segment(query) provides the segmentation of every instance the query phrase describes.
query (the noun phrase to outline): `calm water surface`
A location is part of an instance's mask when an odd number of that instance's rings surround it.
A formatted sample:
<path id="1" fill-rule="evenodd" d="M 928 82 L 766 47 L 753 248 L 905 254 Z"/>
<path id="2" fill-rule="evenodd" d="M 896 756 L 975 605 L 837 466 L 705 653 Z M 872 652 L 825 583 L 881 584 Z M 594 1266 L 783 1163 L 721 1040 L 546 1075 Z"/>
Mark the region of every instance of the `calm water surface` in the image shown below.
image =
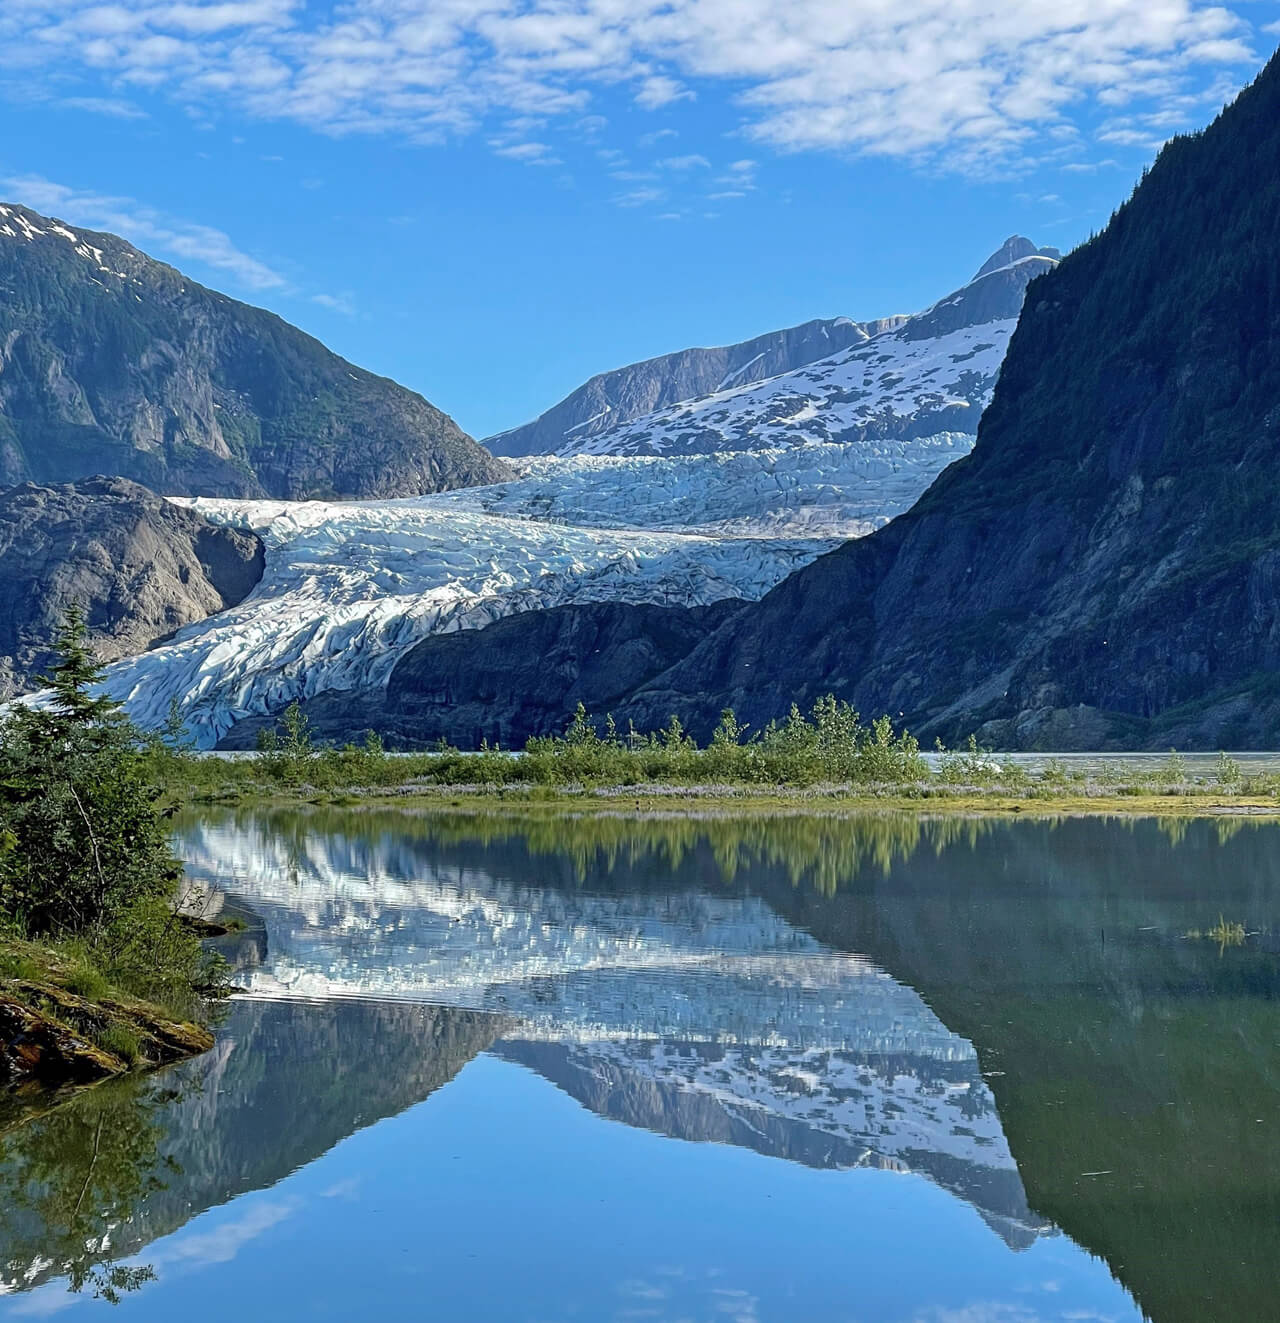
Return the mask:
<path id="1" fill-rule="evenodd" d="M 0 1317 L 108 1314 L 147 1320 L 310 1319 L 749 1323 L 1003 1323 L 1258 1320 L 1280 1317 L 1280 1112 L 1280 827 L 1242 822 L 925 822 L 897 818 L 519 823 L 320 810 L 304 813 L 226 813 L 190 819 L 179 834 L 189 871 L 249 927 L 223 944 L 242 988 L 211 1055 L 160 1075 L 99 1089 L 0 1130 Z M 1195 937 L 1223 919 L 1246 926 L 1244 942 Z"/>

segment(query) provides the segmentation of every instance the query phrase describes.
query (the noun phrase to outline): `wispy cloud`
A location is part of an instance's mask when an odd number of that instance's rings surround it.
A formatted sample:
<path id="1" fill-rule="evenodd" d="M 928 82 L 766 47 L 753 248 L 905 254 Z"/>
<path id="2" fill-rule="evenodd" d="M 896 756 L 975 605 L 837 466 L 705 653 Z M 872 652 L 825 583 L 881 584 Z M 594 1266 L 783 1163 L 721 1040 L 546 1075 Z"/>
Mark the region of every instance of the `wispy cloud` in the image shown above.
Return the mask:
<path id="1" fill-rule="evenodd" d="M 720 97 L 738 118 L 737 132 L 780 151 L 815 150 L 908 158 L 933 169 L 981 172 L 1061 150 L 1062 131 L 1088 124 L 1093 110 L 1114 118 L 1102 140 L 1146 147 L 1196 118 L 1204 98 L 1226 95 L 1256 55 L 1246 0 L 1237 11 L 1207 0 L 1029 0 L 994 6 L 990 0 L 899 0 L 894 5 L 827 0 L 393 0 L 346 0 L 318 7 L 295 0 L 99 0 L 69 7 L 64 0 L 23 0 L 0 7 L 0 70 L 50 73 L 82 84 L 84 106 L 99 100 L 103 114 L 133 88 L 165 93 L 188 106 L 203 124 L 223 110 L 302 123 L 331 134 L 383 133 L 431 143 L 524 116 L 600 132 L 593 104 L 606 89 L 621 90 L 641 109 L 661 115 L 691 98 Z"/>
<path id="2" fill-rule="evenodd" d="M 613 200 L 616 205 L 626 208 L 631 208 L 664 201 L 668 197 L 665 189 L 651 187 L 634 189 L 615 196 Z"/>
<path id="3" fill-rule="evenodd" d="M 353 298 L 349 295 L 337 295 L 326 293 L 318 293 L 311 296 L 310 301 L 331 311 L 337 312 L 345 316 L 355 316 L 355 310 Z"/>
<path id="4" fill-rule="evenodd" d="M 285 289 L 287 282 L 282 275 L 237 247 L 225 232 L 211 227 L 182 221 L 127 197 L 117 197 L 72 188 L 37 175 L 0 177 L 5 199 L 21 203 L 47 214 L 52 214 L 75 225 L 117 233 L 151 253 L 186 261 L 195 261 L 219 271 L 230 273 L 239 283 L 253 290 Z"/>
<path id="5" fill-rule="evenodd" d="M 126 120 L 147 119 L 147 113 L 132 103 L 118 98 L 85 96 L 74 96 L 60 99 L 55 102 L 58 107 L 83 111 L 111 118 Z"/>

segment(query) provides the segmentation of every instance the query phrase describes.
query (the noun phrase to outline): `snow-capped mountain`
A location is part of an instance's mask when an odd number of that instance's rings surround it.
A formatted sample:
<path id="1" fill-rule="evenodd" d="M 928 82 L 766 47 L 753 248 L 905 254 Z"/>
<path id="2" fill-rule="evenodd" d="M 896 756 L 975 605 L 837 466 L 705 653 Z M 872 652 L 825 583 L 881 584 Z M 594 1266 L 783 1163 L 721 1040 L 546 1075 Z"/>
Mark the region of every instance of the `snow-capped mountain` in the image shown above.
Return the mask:
<path id="1" fill-rule="evenodd" d="M 483 443 L 495 454 L 516 457 L 552 453 L 571 441 L 585 442 L 595 435 L 662 408 L 735 385 L 746 385 L 788 371 L 866 341 L 906 319 L 894 317 L 871 322 L 856 322 L 847 318 L 821 319 L 728 346 L 688 349 L 599 374 L 532 422 L 489 438 Z"/>
<path id="2" fill-rule="evenodd" d="M 1057 265 L 1058 250 L 1036 248 L 1029 240 L 1014 237 L 987 262 L 971 282 L 924 312 L 868 339 L 790 371 L 753 383 L 727 379 L 718 389 L 626 421 L 567 431 L 554 450 L 560 455 L 667 455 L 767 449 L 802 443 L 926 438 L 945 431 L 973 434 L 990 398 L 1030 281 Z"/>
<path id="3" fill-rule="evenodd" d="M 270 719 L 294 701 L 379 691 L 408 649 L 431 635 L 474 629 L 518 612 L 578 603 L 611 602 L 690 607 L 731 599 L 755 600 L 841 541 L 864 536 L 910 508 L 945 467 L 971 450 L 976 419 L 994 378 L 1028 280 L 1055 260 L 1025 240 L 1011 240 L 963 290 L 920 315 L 798 371 L 716 394 L 590 437 L 571 455 L 522 460 L 515 480 L 410 499 L 360 502 L 190 500 L 191 507 L 213 523 L 256 533 L 265 545 L 266 571 L 254 592 L 237 607 L 181 629 L 167 643 L 110 667 L 106 687 L 143 726 L 162 724 L 173 699 L 200 745 L 213 746 L 243 720 Z M 850 386 L 857 373 L 875 389 Z M 748 376 L 751 358 L 730 371 Z"/>

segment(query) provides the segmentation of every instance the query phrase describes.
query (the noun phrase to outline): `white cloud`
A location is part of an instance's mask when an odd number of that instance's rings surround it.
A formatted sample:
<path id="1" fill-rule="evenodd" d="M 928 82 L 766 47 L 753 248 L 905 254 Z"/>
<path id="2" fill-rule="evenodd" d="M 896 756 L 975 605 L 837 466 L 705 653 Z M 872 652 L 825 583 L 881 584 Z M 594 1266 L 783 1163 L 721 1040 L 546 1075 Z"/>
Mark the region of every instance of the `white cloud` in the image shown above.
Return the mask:
<path id="1" fill-rule="evenodd" d="M 710 161 L 704 156 L 700 154 L 691 154 L 666 158 L 658 162 L 659 166 L 669 170 L 684 172 L 697 169 L 709 169 L 711 165 Z"/>
<path id="2" fill-rule="evenodd" d="M 658 188 L 638 188 L 615 196 L 613 200 L 616 205 L 626 208 L 633 208 L 664 201 L 667 196 L 665 190 Z"/>
<path id="3" fill-rule="evenodd" d="M 311 296 L 311 302 L 332 311 L 337 312 L 345 316 L 354 316 L 355 308 L 352 298 L 348 295 L 335 295 L 327 293 L 319 293 Z"/>
<path id="4" fill-rule="evenodd" d="M 548 144 L 536 141 L 503 143 L 498 140 L 491 140 L 490 145 L 497 155 L 531 165 L 557 165 L 562 163 Z"/>
<path id="5" fill-rule="evenodd" d="M 74 225 L 117 233 L 152 254 L 159 254 L 187 261 L 195 261 L 230 274 L 243 285 L 255 290 L 282 289 L 288 284 L 283 276 L 235 246 L 227 234 L 214 228 L 178 220 L 127 197 L 116 197 L 78 190 L 35 175 L 0 178 L 5 198 L 58 217 Z"/>
<path id="6" fill-rule="evenodd" d="M 682 100 L 694 99 L 696 94 L 676 80 L 664 75 L 653 75 L 642 79 L 635 95 L 636 103 L 645 109 L 654 110 Z"/>
<path id="7" fill-rule="evenodd" d="M 1224 67 L 1237 76 L 1253 60 L 1252 29 L 1239 12 L 1207 0 L 863 0 L 455 0 L 342 0 L 321 7 L 294 0 L 94 0 L 74 7 L 59 0 L 24 0 L 0 7 L 0 67 L 81 79 L 87 100 L 114 100 L 131 87 L 165 92 L 204 116 L 227 111 L 296 121 L 330 133 L 387 133 L 433 143 L 517 116 L 595 124 L 594 102 L 605 89 L 622 90 L 643 110 L 659 112 L 693 96 L 722 95 L 736 108 L 741 133 L 780 150 L 830 150 L 919 159 L 930 167 L 976 171 L 1043 152 L 1057 131 L 1086 120 L 1093 106 L 1118 115 L 1168 116 L 1167 129 L 1197 120 L 1193 110 Z M 1149 125 L 1112 127 L 1110 140 L 1149 145 L 1159 134 Z"/>
<path id="8" fill-rule="evenodd" d="M 75 109 L 112 118 L 131 120 L 147 118 L 146 112 L 131 103 L 117 98 L 101 97 L 66 97 L 55 102 L 60 108 Z"/>

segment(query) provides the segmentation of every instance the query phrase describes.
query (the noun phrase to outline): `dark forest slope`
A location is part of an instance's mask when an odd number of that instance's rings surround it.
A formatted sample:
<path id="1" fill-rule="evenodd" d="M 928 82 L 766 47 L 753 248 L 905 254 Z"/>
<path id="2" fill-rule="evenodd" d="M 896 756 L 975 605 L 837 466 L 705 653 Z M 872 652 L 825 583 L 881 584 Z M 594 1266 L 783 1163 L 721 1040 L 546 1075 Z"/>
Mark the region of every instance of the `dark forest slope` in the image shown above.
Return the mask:
<path id="1" fill-rule="evenodd" d="M 944 473 L 914 509 L 869 539 L 847 545 L 784 582 L 759 605 L 744 610 L 635 698 L 626 712 L 648 723 L 679 710 L 704 729 L 727 703 L 755 724 L 830 689 L 867 711 L 900 714 L 914 727 L 951 738 L 976 728 L 1003 745 L 1273 745 L 1280 736 L 1280 95 L 1280 61 L 1274 61 L 1205 132 L 1172 141 L 1106 230 L 1032 285 L 974 453 Z"/>

